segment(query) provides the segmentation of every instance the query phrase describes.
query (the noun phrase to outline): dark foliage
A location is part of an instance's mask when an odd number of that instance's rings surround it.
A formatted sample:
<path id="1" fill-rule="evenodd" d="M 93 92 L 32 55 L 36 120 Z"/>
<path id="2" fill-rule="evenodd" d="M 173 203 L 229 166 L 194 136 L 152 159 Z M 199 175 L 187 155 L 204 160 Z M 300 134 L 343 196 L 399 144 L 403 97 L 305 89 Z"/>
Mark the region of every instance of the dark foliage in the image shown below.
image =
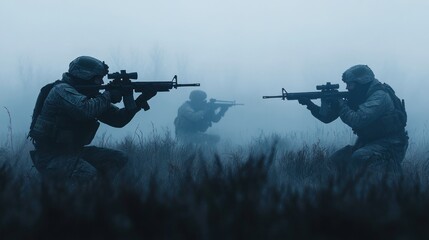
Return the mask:
<path id="1" fill-rule="evenodd" d="M 365 239 L 369 238 L 404 239 L 422 239 L 429 235 L 429 193 L 425 177 L 421 172 L 421 167 L 408 164 L 401 175 L 375 174 L 363 171 L 353 175 L 336 175 L 328 168 L 326 156 L 330 153 L 319 144 L 304 146 L 297 150 L 287 149 L 277 136 L 266 139 L 257 139 L 245 147 L 230 148 L 226 151 L 190 146 L 177 145 L 168 134 L 147 139 L 140 139 L 137 143 L 128 138 L 115 146 L 130 153 L 131 160 L 119 177 L 113 181 L 101 180 L 83 185 L 71 185 L 41 181 L 37 174 L 28 174 L 28 170 L 7 164 L 11 160 L 5 152 L 0 170 L 0 239 L 292 239 L 312 238 L 321 239 Z"/>

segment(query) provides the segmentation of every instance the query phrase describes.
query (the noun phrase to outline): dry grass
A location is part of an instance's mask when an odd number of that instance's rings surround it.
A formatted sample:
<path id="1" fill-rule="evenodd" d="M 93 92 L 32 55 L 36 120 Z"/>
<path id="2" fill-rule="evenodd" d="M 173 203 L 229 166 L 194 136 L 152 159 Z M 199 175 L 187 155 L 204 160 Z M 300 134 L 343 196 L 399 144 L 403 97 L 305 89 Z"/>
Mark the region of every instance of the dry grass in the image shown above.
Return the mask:
<path id="1" fill-rule="evenodd" d="M 280 238 L 357 239 L 377 237 L 390 239 L 423 238 L 429 234 L 429 193 L 426 161 L 405 160 L 403 176 L 391 176 L 382 174 L 375 176 L 362 172 L 353 176 L 339 176 L 329 170 L 327 159 L 333 146 L 324 146 L 320 143 L 305 145 L 297 149 L 288 149 L 288 139 L 277 135 L 262 135 L 254 138 L 248 144 L 237 146 L 232 145 L 209 148 L 177 144 L 168 131 L 164 133 L 153 132 L 149 137 L 138 136 L 125 138 L 117 143 L 104 142 L 103 145 L 126 151 L 132 159 L 114 182 L 101 181 L 87 184 L 72 189 L 64 185 L 42 182 L 30 164 L 26 153 L 28 145 L 24 144 L 13 151 L 6 148 L 0 149 L 0 235 L 5 239 L 185 239 L 276 239 Z"/>

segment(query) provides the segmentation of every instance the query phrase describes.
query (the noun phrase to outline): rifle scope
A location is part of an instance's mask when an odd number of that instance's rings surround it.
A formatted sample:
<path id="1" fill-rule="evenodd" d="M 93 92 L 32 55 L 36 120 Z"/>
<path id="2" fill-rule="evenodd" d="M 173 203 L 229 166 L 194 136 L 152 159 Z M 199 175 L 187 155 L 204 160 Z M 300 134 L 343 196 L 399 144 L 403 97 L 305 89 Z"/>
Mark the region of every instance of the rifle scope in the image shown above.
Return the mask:
<path id="1" fill-rule="evenodd" d="M 107 78 L 110 79 L 137 79 L 138 75 L 137 72 L 126 73 L 126 70 L 121 70 L 119 74 L 119 72 L 112 73 L 107 75 Z"/>
<path id="2" fill-rule="evenodd" d="M 332 84 L 329 82 L 328 82 L 324 85 L 317 85 L 316 88 L 318 90 L 327 91 L 331 90 L 335 90 L 339 89 L 339 84 Z"/>

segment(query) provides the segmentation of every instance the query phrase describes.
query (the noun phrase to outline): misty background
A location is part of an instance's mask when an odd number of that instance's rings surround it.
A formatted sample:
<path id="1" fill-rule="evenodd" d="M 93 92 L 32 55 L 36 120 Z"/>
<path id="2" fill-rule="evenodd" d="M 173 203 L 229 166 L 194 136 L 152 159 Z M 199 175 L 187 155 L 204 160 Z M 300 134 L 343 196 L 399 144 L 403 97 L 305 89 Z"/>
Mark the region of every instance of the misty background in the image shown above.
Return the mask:
<path id="1" fill-rule="evenodd" d="M 371 0 L 327 0 L 323 1 L 309 0 L 292 1 L 220 0 L 215 1 L 175 0 L 142 1 L 134 0 L 109 1 L 93 0 L 37 0 L 1 0 L 0 5 L 0 72 L 1 90 L 0 131 L 2 143 L 7 142 L 10 133 L 9 110 L 13 134 L 23 138 L 27 134 L 35 101 L 41 87 L 59 78 L 74 58 L 83 55 L 93 56 L 108 63 L 110 73 L 124 69 L 130 72 L 138 72 L 140 81 L 150 80 L 167 81 L 177 74 L 180 83 L 201 83 L 200 89 L 206 91 L 209 98 L 237 101 L 246 105 L 230 108 L 223 119 L 208 131 L 238 144 L 262 133 L 278 133 L 302 141 L 323 141 L 350 142 L 354 138 L 349 128 L 338 119 L 334 123 L 326 125 L 313 118 L 308 110 L 295 101 L 263 100 L 262 95 L 279 95 L 283 86 L 288 92 L 315 91 L 315 86 L 327 82 L 340 83 L 340 90 L 345 90 L 345 84 L 341 82 L 341 75 L 348 68 L 357 64 L 367 64 L 374 72 L 377 79 L 392 86 L 400 98 L 404 98 L 409 118 L 407 127 L 411 138 L 411 146 L 427 144 L 428 114 L 426 110 L 429 70 L 428 50 L 429 36 L 429 1 Z M 113 140 L 136 134 L 148 135 L 154 132 L 174 131 L 173 121 L 178 108 L 195 88 L 181 88 L 162 93 L 150 100 L 151 110 L 139 112 L 129 125 L 121 129 L 102 126 L 97 135 L 97 139 L 107 136 Z"/>

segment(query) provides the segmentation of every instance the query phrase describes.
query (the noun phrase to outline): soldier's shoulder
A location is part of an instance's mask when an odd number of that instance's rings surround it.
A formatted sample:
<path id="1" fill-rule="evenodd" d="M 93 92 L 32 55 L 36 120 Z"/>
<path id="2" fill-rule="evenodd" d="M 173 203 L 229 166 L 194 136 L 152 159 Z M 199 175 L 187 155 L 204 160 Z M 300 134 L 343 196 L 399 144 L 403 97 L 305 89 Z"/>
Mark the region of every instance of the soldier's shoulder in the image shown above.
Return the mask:
<path id="1" fill-rule="evenodd" d="M 378 90 L 374 90 L 369 96 L 370 100 L 371 99 L 377 100 L 390 99 L 389 93 L 382 89 L 376 89 Z"/>
<path id="2" fill-rule="evenodd" d="M 378 96 L 387 96 L 389 95 L 388 92 L 383 89 L 377 89 L 373 91 L 371 95 Z"/>
<path id="3" fill-rule="evenodd" d="M 382 89 L 380 89 L 375 91 L 369 96 L 368 101 L 371 102 L 376 105 L 389 106 L 393 106 L 393 102 L 389 93 Z"/>
<path id="4" fill-rule="evenodd" d="M 190 113 L 195 112 L 194 108 L 192 106 L 189 101 L 185 102 L 178 108 L 178 110 L 179 115 L 186 115 Z"/>
<path id="5" fill-rule="evenodd" d="M 389 94 L 386 89 L 384 84 L 383 84 L 377 80 L 369 87 L 368 92 L 370 97 L 376 97 L 383 98 L 389 95 Z"/>
<path id="6" fill-rule="evenodd" d="M 57 83 L 52 90 L 53 94 L 60 98 L 65 99 L 69 99 L 79 97 L 77 98 L 83 97 L 83 95 L 77 91 L 74 87 L 67 83 Z"/>
<path id="7" fill-rule="evenodd" d="M 190 108 L 191 106 L 189 101 L 185 101 L 179 108 Z"/>
<path id="8" fill-rule="evenodd" d="M 64 82 L 60 82 L 62 83 L 55 84 L 54 88 L 53 89 L 59 93 L 76 93 L 77 95 L 78 91 L 76 89 L 69 84 Z"/>

